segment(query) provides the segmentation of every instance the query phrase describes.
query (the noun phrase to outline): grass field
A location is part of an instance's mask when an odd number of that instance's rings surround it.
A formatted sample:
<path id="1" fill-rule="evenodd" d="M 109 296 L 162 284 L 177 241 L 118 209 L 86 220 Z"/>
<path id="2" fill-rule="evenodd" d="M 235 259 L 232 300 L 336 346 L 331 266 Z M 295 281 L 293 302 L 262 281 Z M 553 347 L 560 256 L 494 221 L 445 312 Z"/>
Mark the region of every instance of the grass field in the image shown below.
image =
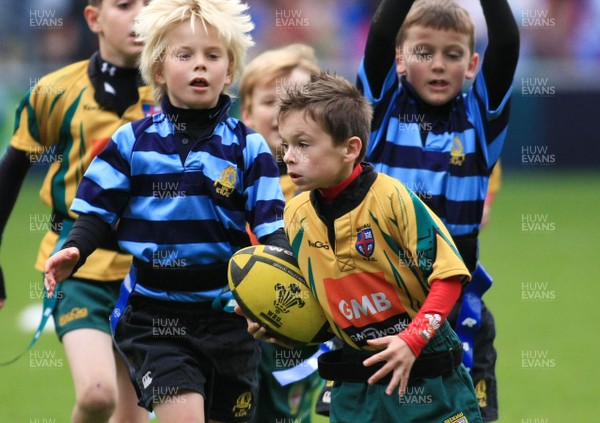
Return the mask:
<path id="1" fill-rule="evenodd" d="M 502 189 L 497 197 L 490 226 L 481 236 L 481 260 L 494 278 L 494 286 L 486 295 L 487 304 L 494 313 L 497 325 L 498 372 L 501 423 L 576 422 L 594 422 L 599 420 L 594 405 L 600 396 L 597 380 L 598 366 L 594 361 L 600 351 L 599 322 L 594 310 L 600 307 L 600 284 L 594 280 L 593 264 L 600 260 L 600 173 L 548 173 L 541 170 L 518 174 L 506 169 Z M 14 364 L 0 368 L 0 423 L 68 422 L 73 400 L 73 391 L 64 352 L 54 333 L 46 332 L 32 350 Z M 40 303 L 41 277 L 32 267 L 48 211 L 39 202 L 37 195 L 38 181 L 32 176 L 26 184 L 4 235 L 0 256 L 9 296 L 6 306 L 0 312 L 0 362 L 10 359 L 25 348 L 33 333 L 19 329 L 18 319 L 21 312 L 27 306 Z"/>

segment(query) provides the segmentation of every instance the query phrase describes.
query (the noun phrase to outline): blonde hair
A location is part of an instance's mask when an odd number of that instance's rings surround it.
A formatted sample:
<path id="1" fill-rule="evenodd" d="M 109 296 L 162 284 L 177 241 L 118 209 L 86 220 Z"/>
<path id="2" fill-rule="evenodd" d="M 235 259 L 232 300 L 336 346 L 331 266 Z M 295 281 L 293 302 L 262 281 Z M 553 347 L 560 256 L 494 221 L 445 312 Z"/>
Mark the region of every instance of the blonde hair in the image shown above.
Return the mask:
<path id="1" fill-rule="evenodd" d="M 136 20 L 135 31 L 139 39 L 145 44 L 140 59 L 140 71 L 143 78 L 149 85 L 153 86 L 153 91 L 156 101 L 160 102 L 165 94 L 165 87 L 156 83 L 155 77 L 165 59 L 164 55 L 168 47 L 167 33 L 181 23 L 189 19 L 192 30 L 195 30 L 196 18 L 201 22 L 204 30 L 208 32 L 207 24 L 211 26 L 218 32 L 219 37 L 227 47 L 232 75 L 232 82 L 241 75 L 247 49 L 254 44 L 250 32 L 254 27 L 250 16 L 246 13 L 248 6 L 238 0 L 152 0 L 147 6 L 142 9 Z"/>
<path id="2" fill-rule="evenodd" d="M 420 26 L 437 30 L 451 30 L 469 36 L 469 48 L 472 55 L 475 51 L 475 25 L 468 11 L 453 0 L 417 0 L 413 4 L 400 29 L 396 38 L 396 47 L 402 46 L 405 41 L 408 29 L 414 26 Z"/>
<path id="3" fill-rule="evenodd" d="M 242 106 L 250 110 L 252 96 L 256 87 L 262 84 L 265 84 L 289 74 L 296 69 L 306 71 L 309 75 L 320 72 L 315 53 L 313 48 L 304 44 L 296 43 L 280 48 L 268 50 L 257 56 L 247 64 L 241 78 L 238 92 Z"/>

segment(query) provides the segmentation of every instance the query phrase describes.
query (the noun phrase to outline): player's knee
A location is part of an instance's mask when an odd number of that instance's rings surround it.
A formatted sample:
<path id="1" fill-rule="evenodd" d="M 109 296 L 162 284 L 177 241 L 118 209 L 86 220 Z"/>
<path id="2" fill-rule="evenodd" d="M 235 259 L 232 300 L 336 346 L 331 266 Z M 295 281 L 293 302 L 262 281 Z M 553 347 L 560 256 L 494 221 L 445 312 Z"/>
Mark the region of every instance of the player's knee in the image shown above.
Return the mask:
<path id="1" fill-rule="evenodd" d="M 105 415 L 107 419 L 112 415 L 116 408 L 117 402 L 117 394 L 116 389 L 100 382 L 96 382 L 87 386 L 77 394 L 77 406 L 81 413 L 94 416 Z"/>

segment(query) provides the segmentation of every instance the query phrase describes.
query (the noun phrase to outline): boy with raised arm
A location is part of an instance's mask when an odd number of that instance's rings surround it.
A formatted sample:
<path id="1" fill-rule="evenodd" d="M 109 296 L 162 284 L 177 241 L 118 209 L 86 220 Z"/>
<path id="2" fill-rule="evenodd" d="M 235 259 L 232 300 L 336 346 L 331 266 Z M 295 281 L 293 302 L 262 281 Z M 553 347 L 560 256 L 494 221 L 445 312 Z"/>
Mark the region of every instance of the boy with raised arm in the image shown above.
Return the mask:
<path id="1" fill-rule="evenodd" d="M 479 327 L 472 340 L 470 335 L 462 339 L 466 346 L 465 357 L 473 357 L 470 367 L 485 421 L 492 421 L 498 418 L 495 368 L 496 352 L 494 348 L 495 328 L 493 317 L 480 299 L 491 283 L 478 263 L 478 237 L 490 174 L 500 155 L 508 124 L 511 88 L 519 52 L 519 35 L 516 23 L 506 0 L 480 0 L 487 26 L 488 42 L 479 73 L 480 56 L 475 52 L 474 25 L 468 12 L 453 0 L 383 0 L 373 19 L 367 41 L 364 58 L 359 70 L 357 85 L 375 109 L 367 156 L 377 170 L 401 181 L 421 198 L 445 224 L 470 272 L 475 276 L 468 288 L 479 303 L 472 315 L 460 313 L 461 301 L 448 319 L 459 333 L 471 331 L 462 323 L 476 322 Z M 467 79 L 473 79 L 472 87 L 463 95 L 463 87 Z"/>

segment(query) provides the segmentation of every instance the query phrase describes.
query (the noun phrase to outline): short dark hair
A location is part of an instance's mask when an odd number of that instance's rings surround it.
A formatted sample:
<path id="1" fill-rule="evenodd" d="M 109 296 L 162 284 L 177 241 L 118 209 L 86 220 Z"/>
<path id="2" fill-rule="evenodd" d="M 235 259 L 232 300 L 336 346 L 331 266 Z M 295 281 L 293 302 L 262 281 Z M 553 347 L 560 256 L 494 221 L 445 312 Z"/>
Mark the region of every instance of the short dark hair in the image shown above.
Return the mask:
<path id="1" fill-rule="evenodd" d="M 371 105 L 355 86 L 340 76 L 323 71 L 317 74 L 312 74 L 310 82 L 302 86 L 292 86 L 287 89 L 280 100 L 279 119 L 285 118 L 292 111 L 303 111 L 333 138 L 334 145 L 341 145 L 349 138 L 355 136 L 361 139 L 362 143 L 361 151 L 356 161 L 358 163 L 364 158 L 370 133 L 370 128 L 373 111 Z"/>
<path id="2" fill-rule="evenodd" d="M 417 0 L 412 6 L 401 27 L 396 37 L 396 47 L 402 46 L 405 40 L 408 29 L 414 26 L 420 26 L 437 30 L 450 30 L 469 36 L 469 48 L 472 55 L 475 51 L 475 46 L 474 23 L 468 11 L 453 0 Z"/>

